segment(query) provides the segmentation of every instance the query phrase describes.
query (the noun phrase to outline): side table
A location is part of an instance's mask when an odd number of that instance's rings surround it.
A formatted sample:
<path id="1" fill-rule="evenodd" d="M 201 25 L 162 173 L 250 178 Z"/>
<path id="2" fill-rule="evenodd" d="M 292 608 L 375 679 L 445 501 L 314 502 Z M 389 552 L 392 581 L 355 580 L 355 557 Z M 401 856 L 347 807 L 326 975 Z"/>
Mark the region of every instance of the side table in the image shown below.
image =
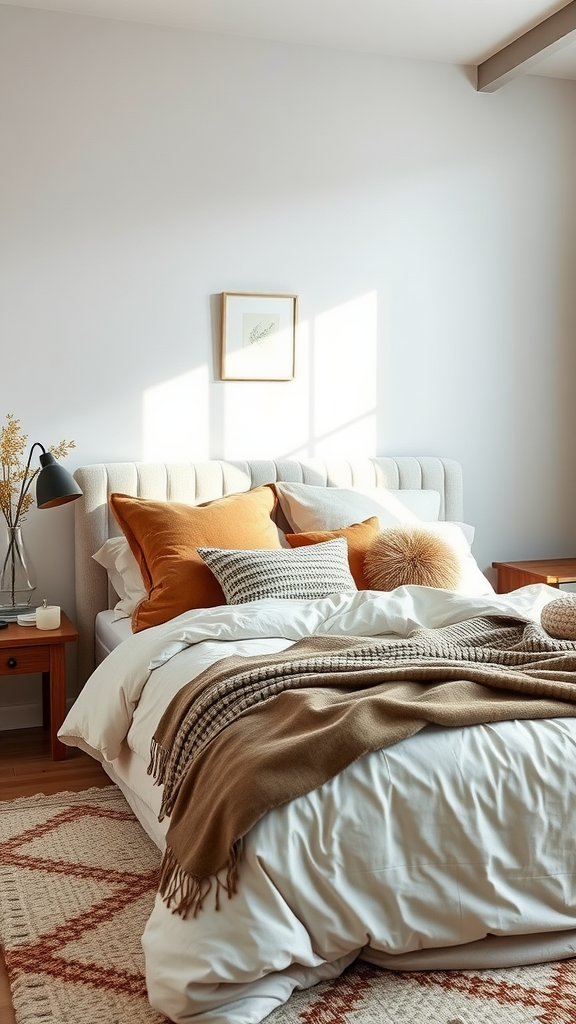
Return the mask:
<path id="1" fill-rule="evenodd" d="M 78 640 L 78 632 L 65 614 L 61 612 L 61 624 L 57 630 L 41 630 L 34 626 L 21 626 L 14 622 L 0 630 L 0 676 L 37 673 L 42 673 L 42 693 L 43 727 L 50 730 L 52 760 L 57 761 L 65 759 L 67 747 L 57 739 L 57 733 L 66 715 L 66 673 L 65 644 Z"/>
<path id="2" fill-rule="evenodd" d="M 557 558 L 549 559 L 507 562 L 493 562 L 492 566 L 497 570 L 497 593 L 506 593 L 524 586 L 535 583 L 544 583 L 557 588 L 563 583 L 576 583 L 576 558 Z"/>

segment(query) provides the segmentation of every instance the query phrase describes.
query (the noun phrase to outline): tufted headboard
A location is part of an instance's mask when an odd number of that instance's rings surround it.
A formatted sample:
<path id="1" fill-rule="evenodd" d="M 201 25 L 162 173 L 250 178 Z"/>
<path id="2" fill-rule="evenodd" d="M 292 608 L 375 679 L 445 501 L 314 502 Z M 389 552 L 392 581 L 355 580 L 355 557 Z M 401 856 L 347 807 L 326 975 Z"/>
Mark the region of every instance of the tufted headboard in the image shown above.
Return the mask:
<path id="1" fill-rule="evenodd" d="M 109 587 L 106 571 L 91 557 L 105 541 L 121 532 L 108 506 L 108 497 L 113 491 L 151 499 L 199 504 L 236 492 L 245 491 L 262 484 L 278 481 L 295 481 L 324 486 L 357 487 L 385 486 L 394 489 L 433 489 L 440 493 L 440 519 L 463 520 L 462 474 L 460 464 L 453 460 L 434 457 L 380 457 L 344 460 L 214 461 L 172 464 L 152 463 L 120 463 L 96 464 L 78 468 L 74 475 L 84 495 L 75 504 L 75 565 L 77 624 L 79 631 L 79 681 L 83 684 L 94 667 L 94 624 L 97 613 L 112 606 L 114 596 Z"/>

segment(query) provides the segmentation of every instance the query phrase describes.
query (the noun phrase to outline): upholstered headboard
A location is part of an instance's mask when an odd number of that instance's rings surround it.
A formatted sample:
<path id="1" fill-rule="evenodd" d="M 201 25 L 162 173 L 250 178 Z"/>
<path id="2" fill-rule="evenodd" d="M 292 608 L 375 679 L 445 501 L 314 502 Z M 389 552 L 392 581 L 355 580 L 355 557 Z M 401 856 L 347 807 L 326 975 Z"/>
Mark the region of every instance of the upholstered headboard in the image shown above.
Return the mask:
<path id="1" fill-rule="evenodd" d="M 109 508 L 108 497 L 113 492 L 160 500 L 199 504 L 236 492 L 245 491 L 262 484 L 278 481 L 296 481 L 323 486 L 364 487 L 384 486 L 394 489 L 432 489 L 440 493 L 440 519 L 463 520 L 462 474 L 460 464 L 453 460 L 434 457 L 382 457 L 345 460 L 220 461 L 174 464 L 146 463 L 116 463 L 91 465 L 79 468 L 74 475 L 84 495 L 75 504 L 75 561 L 77 624 L 79 631 L 79 679 L 82 684 L 94 668 L 94 624 L 97 613 L 111 606 L 114 596 L 109 587 L 106 572 L 92 557 L 105 541 L 121 532 Z"/>

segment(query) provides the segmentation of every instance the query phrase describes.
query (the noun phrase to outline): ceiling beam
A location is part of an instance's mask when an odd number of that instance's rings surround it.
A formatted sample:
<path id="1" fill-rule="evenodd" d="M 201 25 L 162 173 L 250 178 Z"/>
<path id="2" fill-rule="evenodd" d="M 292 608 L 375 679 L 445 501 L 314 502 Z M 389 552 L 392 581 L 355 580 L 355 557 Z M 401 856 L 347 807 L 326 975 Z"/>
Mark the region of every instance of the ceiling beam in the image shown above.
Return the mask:
<path id="1" fill-rule="evenodd" d="M 477 66 L 477 92 L 493 92 L 514 78 L 529 71 L 531 67 L 572 41 L 571 37 L 576 31 L 576 0 L 572 1 Z"/>

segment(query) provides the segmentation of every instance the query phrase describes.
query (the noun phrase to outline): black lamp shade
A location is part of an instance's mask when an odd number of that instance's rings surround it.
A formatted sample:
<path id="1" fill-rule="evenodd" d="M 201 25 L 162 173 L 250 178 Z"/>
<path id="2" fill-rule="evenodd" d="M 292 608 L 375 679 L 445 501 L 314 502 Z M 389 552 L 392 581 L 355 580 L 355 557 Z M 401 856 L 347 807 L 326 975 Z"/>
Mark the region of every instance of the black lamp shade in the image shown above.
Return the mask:
<path id="1" fill-rule="evenodd" d="M 76 499 L 82 495 L 82 491 L 70 473 L 57 463 L 53 455 L 49 453 L 44 453 L 39 456 L 39 460 L 42 467 L 36 479 L 36 503 L 39 509 L 48 508 L 60 505 Z"/>

